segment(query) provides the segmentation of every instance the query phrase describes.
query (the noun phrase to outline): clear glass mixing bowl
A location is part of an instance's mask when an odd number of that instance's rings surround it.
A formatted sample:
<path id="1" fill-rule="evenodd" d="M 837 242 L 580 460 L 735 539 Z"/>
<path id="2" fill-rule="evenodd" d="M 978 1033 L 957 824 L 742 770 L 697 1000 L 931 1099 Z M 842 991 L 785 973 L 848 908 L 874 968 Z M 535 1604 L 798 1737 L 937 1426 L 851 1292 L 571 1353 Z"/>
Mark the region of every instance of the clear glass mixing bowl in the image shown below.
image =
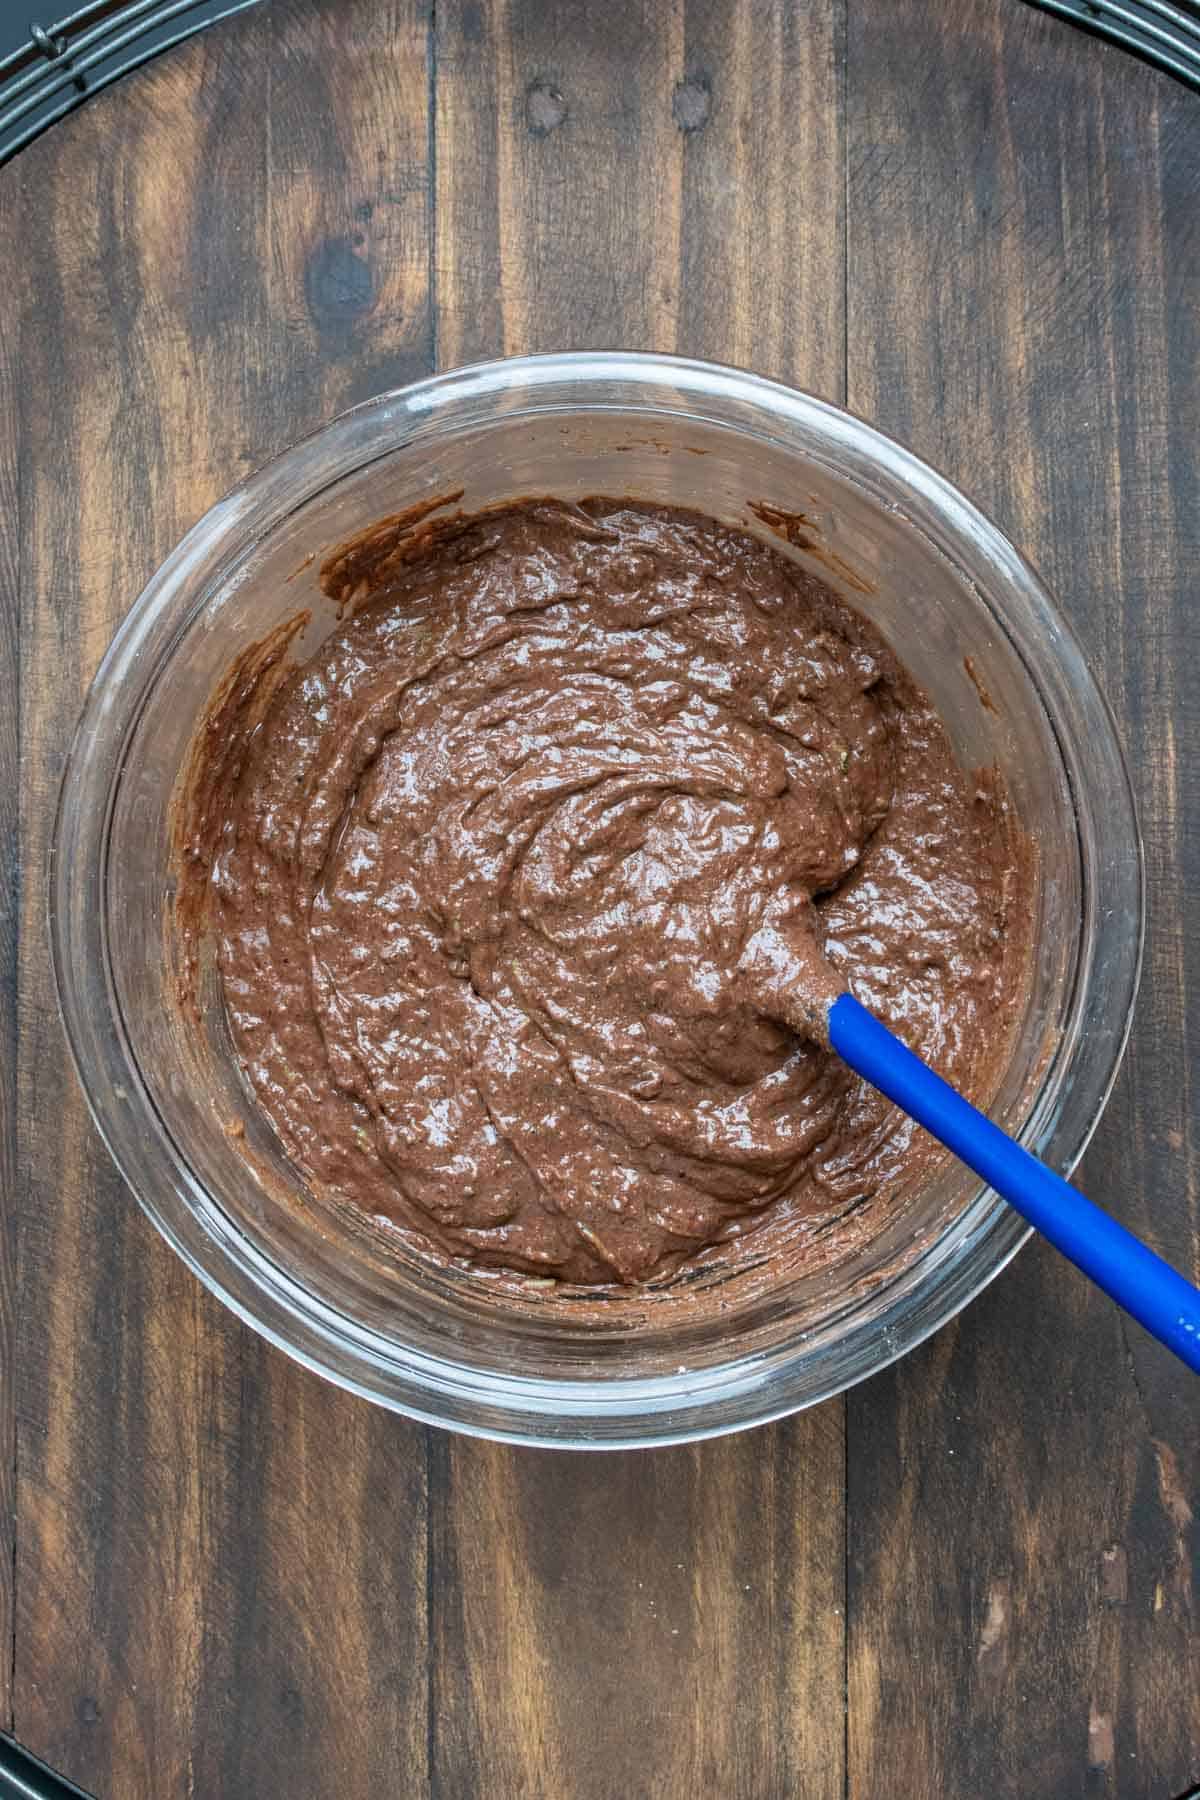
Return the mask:
<path id="1" fill-rule="evenodd" d="M 371 1399 L 428 1421 L 511 1440 L 591 1447 L 658 1443 L 720 1433 L 802 1408 L 878 1370 L 939 1327 L 1004 1266 L 1027 1234 L 1016 1214 L 956 1166 L 895 1210 L 871 1242 L 815 1273 L 787 1265 L 729 1278 L 703 1317 L 669 1288 L 572 1311 L 569 1299 L 537 1292 L 514 1304 L 478 1278 L 437 1269 L 352 1210 L 309 1194 L 254 1108 L 237 1070 L 215 984 L 203 988 L 200 1026 L 179 1014 L 170 807 L 194 728 L 236 655 L 304 607 L 313 617 L 295 652 L 303 658 L 335 623 L 316 574 L 324 551 L 387 514 L 461 489 L 466 510 L 517 496 L 619 494 L 689 506 L 768 535 L 751 504 L 805 515 L 786 550 L 872 617 L 933 697 L 967 766 L 999 764 L 1022 822 L 1040 848 L 1034 983 L 994 1114 L 1057 1170 L 1069 1171 L 1086 1145 L 1117 1070 L 1136 988 L 1142 931 L 1142 866 L 1131 791 L 1111 718 L 1076 643 L 1032 570 L 993 525 L 939 475 L 861 421 L 815 399 L 732 369 L 658 357 L 581 353 L 515 360 L 452 372 L 367 402 L 291 449 L 220 502 L 189 533 L 131 608 L 92 685 L 63 780 L 51 873 L 51 934 L 61 1005 L 81 1080 L 98 1127 L 141 1205 L 192 1270 L 242 1318 L 299 1360 Z"/>

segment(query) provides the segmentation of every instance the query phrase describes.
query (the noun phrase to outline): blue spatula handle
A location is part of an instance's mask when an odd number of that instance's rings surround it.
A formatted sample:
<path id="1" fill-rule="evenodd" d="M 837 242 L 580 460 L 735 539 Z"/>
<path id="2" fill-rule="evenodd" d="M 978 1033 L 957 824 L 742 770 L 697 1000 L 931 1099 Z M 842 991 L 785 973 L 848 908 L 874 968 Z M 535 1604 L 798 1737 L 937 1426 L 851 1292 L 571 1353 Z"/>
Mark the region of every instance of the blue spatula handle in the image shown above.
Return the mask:
<path id="1" fill-rule="evenodd" d="M 1030 1154 L 956 1092 L 847 992 L 836 1000 L 828 1013 L 831 1045 L 846 1062 L 956 1154 L 1113 1299 L 1194 1370 L 1200 1373 L 1200 1291 L 1100 1208 Z"/>

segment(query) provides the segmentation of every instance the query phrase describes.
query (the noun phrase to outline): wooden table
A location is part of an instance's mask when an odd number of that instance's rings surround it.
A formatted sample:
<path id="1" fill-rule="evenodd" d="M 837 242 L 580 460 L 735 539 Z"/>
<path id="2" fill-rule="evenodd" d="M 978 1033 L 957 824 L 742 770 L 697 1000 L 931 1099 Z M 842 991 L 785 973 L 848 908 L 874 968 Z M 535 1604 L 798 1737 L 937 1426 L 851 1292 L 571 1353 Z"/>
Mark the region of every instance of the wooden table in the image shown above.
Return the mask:
<path id="1" fill-rule="evenodd" d="M 613 345 L 683 351 L 749 365 L 849 403 L 944 468 L 1028 548 L 1082 634 L 1120 720 L 1143 810 L 1150 897 L 1146 970 L 1130 1054 L 1084 1170 L 1087 1188 L 1184 1269 L 1200 1266 L 1195 1015 L 1200 993 L 1200 681 L 1200 98 L 1114 49 L 1008 0 L 271 0 L 95 100 L 0 173 L 5 278 L 0 310 L 0 867 L 0 1174 L 0 1725 L 90 1790 L 117 1800 L 714 1797 L 1174 1798 L 1200 1777 L 1200 1617 L 1196 1601 L 1200 1391 L 1182 1368 L 1036 1245 L 957 1322 L 889 1373 L 801 1417 L 724 1443 L 598 1458 L 496 1448 L 412 1426 L 327 1387 L 244 1330 L 186 1273 L 135 1207 L 85 1116 L 56 1014 L 43 920 L 45 855 L 64 749 L 87 682 L 124 608 L 184 529 L 239 476 L 344 405 L 442 366 L 506 351 Z"/>

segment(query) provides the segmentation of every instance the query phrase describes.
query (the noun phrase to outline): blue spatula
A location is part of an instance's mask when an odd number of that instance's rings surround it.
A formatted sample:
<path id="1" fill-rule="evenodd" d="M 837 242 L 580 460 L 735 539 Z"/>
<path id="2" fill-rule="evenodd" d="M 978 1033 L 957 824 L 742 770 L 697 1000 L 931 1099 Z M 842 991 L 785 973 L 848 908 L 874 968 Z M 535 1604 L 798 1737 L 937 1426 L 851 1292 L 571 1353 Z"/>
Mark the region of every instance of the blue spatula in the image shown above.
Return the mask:
<path id="1" fill-rule="evenodd" d="M 828 1041 L 842 1059 L 960 1158 L 1092 1280 L 1188 1366 L 1200 1373 L 1200 1291 L 1122 1226 L 1007 1135 L 952 1088 L 850 994 L 844 991 L 827 1008 Z M 812 1025 L 811 1008 L 803 1007 L 804 1023 Z"/>

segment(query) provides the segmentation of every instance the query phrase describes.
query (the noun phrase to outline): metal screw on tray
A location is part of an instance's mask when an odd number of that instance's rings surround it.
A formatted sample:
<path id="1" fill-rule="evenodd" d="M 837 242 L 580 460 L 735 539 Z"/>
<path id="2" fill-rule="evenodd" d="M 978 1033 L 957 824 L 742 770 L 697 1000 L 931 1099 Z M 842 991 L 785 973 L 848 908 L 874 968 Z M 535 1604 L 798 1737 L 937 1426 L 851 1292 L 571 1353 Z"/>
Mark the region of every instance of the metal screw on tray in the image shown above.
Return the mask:
<path id="1" fill-rule="evenodd" d="M 30 38 L 37 50 L 51 63 L 58 64 L 61 60 L 64 72 L 70 71 L 74 87 L 82 93 L 87 91 L 87 81 L 85 76 L 77 71 L 71 70 L 71 61 L 66 40 L 61 35 L 51 36 L 39 23 L 30 25 Z"/>

